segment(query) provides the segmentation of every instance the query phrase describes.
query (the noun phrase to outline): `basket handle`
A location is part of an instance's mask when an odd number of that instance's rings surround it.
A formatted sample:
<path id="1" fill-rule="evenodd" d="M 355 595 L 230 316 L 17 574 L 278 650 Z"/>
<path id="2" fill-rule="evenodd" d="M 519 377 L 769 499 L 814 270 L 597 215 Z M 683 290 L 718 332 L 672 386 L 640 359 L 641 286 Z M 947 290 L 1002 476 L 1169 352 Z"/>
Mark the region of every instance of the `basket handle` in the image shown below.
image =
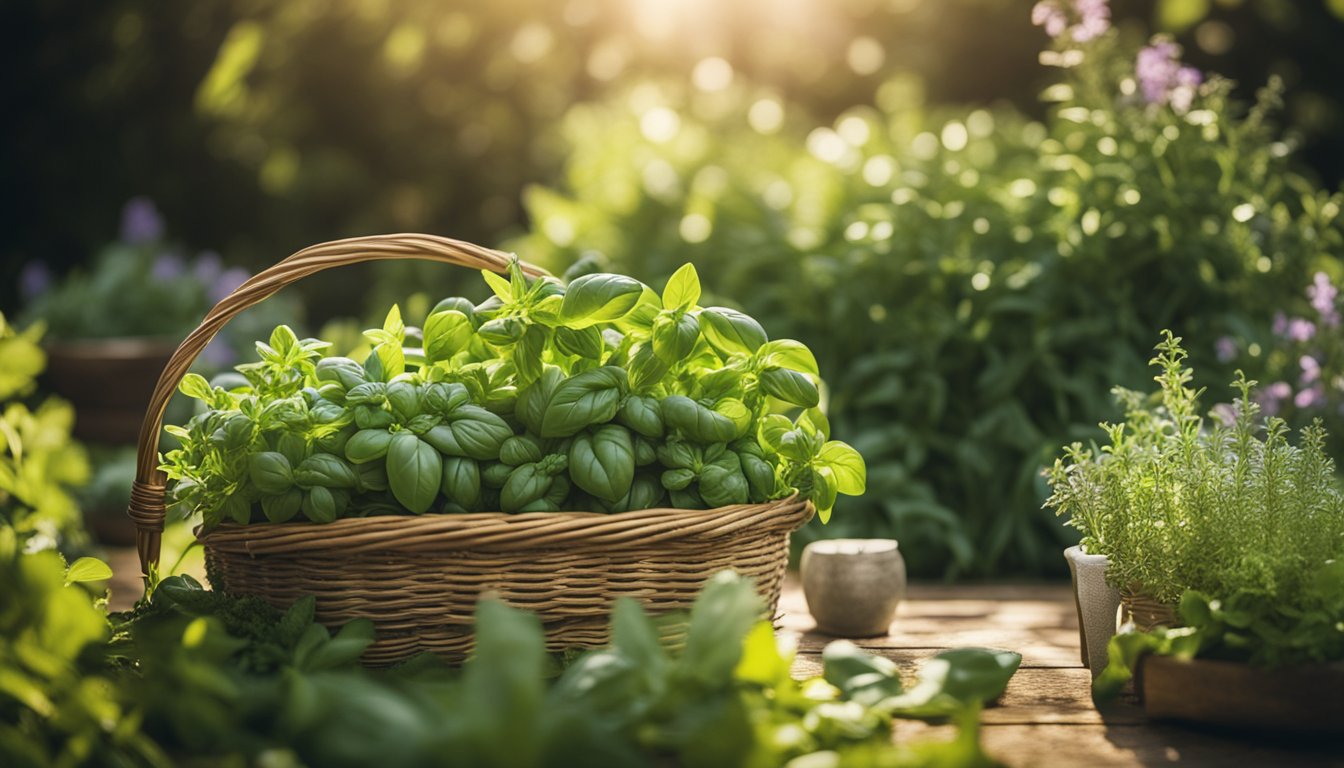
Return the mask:
<path id="1" fill-rule="evenodd" d="M 137 527 L 137 547 L 143 575 L 159 562 L 162 532 L 166 513 L 166 475 L 158 467 L 158 439 L 166 406 L 195 359 L 226 323 L 240 313 L 300 279 L 331 268 L 371 261 L 399 259 L 420 259 L 506 274 L 512 255 L 461 241 L 424 234 L 396 234 L 352 238 L 314 245 L 297 252 L 249 279 L 217 304 L 177 348 L 158 379 L 138 437 L 136 476 L 132 486 L 128 515 Z M 523 262 L 523 272 L 535 276 L 547 274 L 544 270 Z"/>

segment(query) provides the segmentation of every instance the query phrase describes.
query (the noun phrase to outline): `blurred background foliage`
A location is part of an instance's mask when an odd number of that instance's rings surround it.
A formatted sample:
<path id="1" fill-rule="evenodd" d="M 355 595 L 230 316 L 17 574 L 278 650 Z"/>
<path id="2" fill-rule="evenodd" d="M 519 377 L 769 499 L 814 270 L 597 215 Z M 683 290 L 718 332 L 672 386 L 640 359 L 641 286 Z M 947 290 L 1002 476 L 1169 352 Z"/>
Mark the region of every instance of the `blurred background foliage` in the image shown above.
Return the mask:
<path id="1" fill-rule="evenodd" d="M 200 0 L 196 2 L 21 0 L 0 6 L 7 113 L 3 159 L 12 192 L 1 210 L 0 306 L 17 315 L 34 262 L 58 280 L 108 258 L 126 200 L 149 198 L 164 212 L 178 253 L 219 252 L 226 268 L 254 271 L 310 243 L 369 232 L 427 231 L 510 247 L 557 270 L 587 251 L 652 284 L 693 259 L 719 302 L 745 306 L 777 336 L 797 336 L 818 349 L 837 433 L 868 455 L 872 491 L 838 514 L 827 534 L 895 535 L 919 575 L 1059 574 L 1068 533 L 1043 511 L 1039 468 L 1065 440 L 1090 437 L 1097 421 L 1114 415 L 1108 387 L 1142 382 L 1148 351 L 1163 326 L 1183 334 L 1216 392 L 1236 368 L 1292 380 L 1309 339 L 1286 336 L 1274 313 L 1315 317 L 1306 289 L 1316 271 L 1341 279 L 1338 187 L 1344 176 L 1343 3 L 1338 0 L 1115 0 L 1110 13 L 1123 35 L 1098 42 L 1082 66 L 1051 69 L 1067 46 L 1050 47 L 1024 0 L 459 0 Z M 361 328 L 393 302 L 457 292 L 462 275 L 425 265 L 387 264 L 320 275 L 292 290 L 310 330 Z M 1123 97 L 1138 45 L 1154 30 L 1173 34 L 1188 64 L 1232 78 L 1209 86 L 1194 111 L 1154 111 Z M 1297 410 L 1344 427 L 1334 400 L 1324 412 L 1314 401 Z M 158 248 L 140 255 L 150 272 L 165 263 Z M 1250 113 L 1259 87 L 1279 82 Z"/>

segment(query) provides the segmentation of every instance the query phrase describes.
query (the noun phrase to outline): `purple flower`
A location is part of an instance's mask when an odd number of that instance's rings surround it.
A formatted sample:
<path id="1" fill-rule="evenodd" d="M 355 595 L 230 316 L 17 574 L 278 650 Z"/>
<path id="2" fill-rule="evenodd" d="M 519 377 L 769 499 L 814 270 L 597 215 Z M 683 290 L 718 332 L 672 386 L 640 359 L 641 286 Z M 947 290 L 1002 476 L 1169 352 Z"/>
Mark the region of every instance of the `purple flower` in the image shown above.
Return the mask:
<path id="1" fill-rule="evenodd" d="M 1319 314 L 1322 324 L 1328 327 L 1337 327 L 1340 322 L 1340 316 L 1335 306 L 1338 290 L 1331 282 L 1328 276 L 1323 272 L 1317 272 L 1313 279 L 1313 284 L 1307 287 L 1306 293 L 1311 305 Z"/>
<path id="2" fill-rule="evenodd" d="M 151 276 L 155 281 L 164 282 L 175 280 L 183 276 L 186 270 L 184 261 L 177 253 L 165 252 L 156 257 L 151 267 Z"/>
<path id="3" fill-rule="evenodd" d="M 1308 320 L 1301 318 L 1292 318 L 1288 323 L 1287 330 L 1285 336 L 1289 341 L 1303 342 L 1308 341 L 1314 337 L 1316 332 L 1316 328 L 1314 324 Z"/>
<path id="4" fill-rule="evenodd" d="M 163 237 L 164 229 L 163 219 L 155 205 L 149 198 L 141 196 L 130 199 L 124 206 L 122 214 L 120 239 L 129 245 L 142 245 L 159 241 Z"/>
<path id="5" fill-rule="evenodd" d="M 223 270 L 223 264 L 220 255 L 214 251 L 203 251 L 197 258 L 193 267 L 193 274 L 197 281 L 204 285 L 211 285 L 218 279 Z"/>
<path id="6" fill-rule="evenodd" d="M 1294 398 L 1294 405 L 1301 409 L 1307 409 L 1323 403 L 1325 399 L 1323 388 L 1318 384 L 1298 392 Z"/>
<path id="7" fill-rule="evenodd" d="M 1078 15 L 1079 21 L 1070 31 L 1074 41 L 1082 43 L 1097 38 L 1106 32 L 1110 27 L 1111 14 L 1107 0 L 1074 0 L 1074 8 Z"/>
<path id="8" fill-rule="evenodd" d="M 1215 341 L 1215 351 L 1218 361 L 1225 363 L 1230 361 L 1236 357 L 1238 350 L 1235 340 L 1228 336 L 1224 336 Z"/>
<path id="9" fill-rule="evenodd" d="M 209 367 L 217 369 L 223 369 L 232 365 L 236 359 L 234 351 L 224 339 L 216 336 L 201 352 L 199 360 Z"/>
<path id="10" fill-rule="evenodd" d="M 1273 416 L 1277 414 L 1283 401 L 1292 395 L 1292 388 L 1287 382 L 1279 381 L 1270 385 L 1260 392 L 1257 398 L 1265 416 Z"/>
<path id="11" fill-rule="evenodd" d="M 233 267 L 223 271 L 209 287 L 208 293 L 211 301 L 217 303 L 225 298 L 245 282 L 250 276 L 246 270 L 238 267 Z"/>
<path id="12" fill-rule="evenodd" d="M 1045 32 L 1052 38 L 1059 38 L 1068 27 L 1068 18 L 1064 10 L 1056 0 L 1041 0 L 1032 9 L 1031 17 L 1033 25 L 1043 27 Z"/>
<path id="13" fill-rule="evenodd" d="M 22 298 L 26 301 L 31 301 L 46 293 L 52 285 L 53 277 L 50 270 L 43 261 L 29 261 L 23 267 L 19 276 L 19 291 Z"/>
<path id="14" fill-rule="evenodd" d="M 1321 374 L 1321 370 L 1319 362 L 1316 358 L 1310 355 L 1303 355 L 1299 360 L 1299 364 L 1302 371 L 1300 382 L 1303 385 L 1307 385 L 1320 379 Z"/>
<path id="15" fill-rule="evenodd" d="M 1148 104 L 1170 105 L 1178 112 L 1183 113 L 1191 107 L 1196 91 L 1202 80 L 1202 74 L 1195 68 L 1180 65 L 1181 48 L 1172 41 L 1161 38 L 1154 38 L 1150 45 L 1140 50 L 1136 60 L 1135 73 L 1144 99 Z"/>
<path id="16" fill-rule="evenodd" d="M 1287 316 L 1281 311 L 1276 311 L 1274 315 L 1272 329 L 1273 333 L 1277 336 L 1283 337 L 1287 331 Z"/>
<path id="17" fill-rule="evenodd" d="M 1087 42 L 1100 36 L 1110 29 L 1111 13 L 1109 7 L 1109 0 L 1072 0 L 1071 11 L 1062 0 L 1041 0 L 1032 9 L 1031 18 L 1033 25 L 1042 27 L 1049 36 L 1058 40 L 1066 38 L 1079 43 Z"/>
<path id="18" fill-rule="evenodd" d="M 1212 408 L 1210 415 L 1225 427 L 1230 427 L 1235 424 L 1238 412 L 1235 406 L 1230 403 L 1219 403 Z"/>

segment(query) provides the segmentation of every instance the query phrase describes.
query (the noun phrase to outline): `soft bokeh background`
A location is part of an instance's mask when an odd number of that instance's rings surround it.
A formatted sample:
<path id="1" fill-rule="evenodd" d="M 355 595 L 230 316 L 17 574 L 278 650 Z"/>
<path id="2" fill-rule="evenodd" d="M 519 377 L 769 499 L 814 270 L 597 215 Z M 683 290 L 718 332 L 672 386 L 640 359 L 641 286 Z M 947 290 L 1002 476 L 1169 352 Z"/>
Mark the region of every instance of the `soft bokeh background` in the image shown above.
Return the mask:
<path id="1" fill-rule="evenodd" d="M 6 77 L 0 304 L 11 319 L 46 320 L 52 340 L 92 335 L 180 337 L 210 303 L 253 272 L 310 243 L 377 231 L 428 231 L 510 248 L 557 271 L 587 252 L 653 285 L 693 259 L 717 301 L 746 307 L 774 334 L 813 344 L 828 382 L 835 432 L 869 456 L 870 494 L 840 507 L 832 527 L 803 535 L 895 535 L 919 575 L 1058 575 L 1069 533 L 1045 510 L 1040 470 L 1067 440 L 1093 438 L 1097 420 L 1116 417 L 1108 387 L 1144 385 L 1148 352 L 1164 326 L 1184 335 L 1215 403 L 1238 365 L 1267 383 L 1267 402 L 1299 421 L 1319 415 L 1341 430 L 1334 284 L 1341 278 L 1340 180 L 1344 178 L 1344 4 L 1337 0 L 1116 0 L 1109 9 L 1117 33 L 1086 45 L 1087 60 L 1062 69 L 1070 49 L 1032 24 L 1032 3 L 1009 0 L 491 0 L 203 0 L 199 2 L 20 0 L 0 7 Z M 392 301 L 419 308 L 462 283 L 442 268 L 394 264 L 317 277 L 268 306 L 217 346 L 209 363 L 224 367 L 275 321 L 338 334 L 382 315 Z M 1135 51 L 1155 33 L 1169 33 L 1208 83 L 1192 109 L 1134 102 Z M 92 495 L 117 496 L 127 453 L 103 445 L 94 451 Z M 1247 115 L 1258 89 L 1272 80 L 1282 87 Z M 56 294 L 51 287 L 82 272 L 79 290 Z"/>

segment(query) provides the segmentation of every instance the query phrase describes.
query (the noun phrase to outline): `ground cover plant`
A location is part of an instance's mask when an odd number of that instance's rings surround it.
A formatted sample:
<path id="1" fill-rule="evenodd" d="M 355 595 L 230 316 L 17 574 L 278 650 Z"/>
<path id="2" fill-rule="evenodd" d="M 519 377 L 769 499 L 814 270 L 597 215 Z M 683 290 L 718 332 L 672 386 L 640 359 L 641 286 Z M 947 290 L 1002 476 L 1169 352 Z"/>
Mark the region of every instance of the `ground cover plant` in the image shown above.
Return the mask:
<path id="1" fill-rule="evenodd" d="M 866 466 L 856 450 L 829 437 L 829 424 L 820 408 L 818 368 L 810 349 L 791 339 L 770 340 L 760 323 L 735 309 L 699 306 L 701 288 L 693 266 L 676 271 L 660 294 L 632 278 L 606 273 L 579 274 L 567 283 L 549 277 L 529 280 L 515 262 L 509 279 L 483 272 L 495 295 L 478 306 L 458 297 L 441 301 L 419 327 L 407 327 L 395 306 L 382 327 L 365 333 L 374 344 L 364 361 L 323 356 L 327 343 L 300 339 L 284 325 L 258 346 L 260 358 L 213 387 L 199 376 L 187 375 L 180 389 L 208 406 L 185 426 L 166 429 L 183 443 L 163 459 L 176 501 L 211 527 L 225 521 L 331 521 L 339 517 L 392 513 L 585 510 L 615 512 L 663 506 L 697 509 L 774 500 L 797 493 L 811 500 L 826 520 L 838 494 L 862 493 Z"/>
<path id="2" fill-rule="evenodd" d="M 1009 110 L 924 108 L 909 83 L 886 82 L 872 101 L 820 126 L 770 90 L 736 80 L 729 95 L 647 84 L 601 103 L 575 106 L 563 126 L 570 149 L 564 180 L 529 192 L 533 231 L 519 247 L 557 268 L 595 252 L 621 271 L 652 281 L 690 259 L 713 286 L 767 324 L 817 350 L 835 433 L 856 446 L 869 462 L 869 493 L 841 503 L 843 513 L 826 535 L 895 535 L 917 574 L 1061 571 L 1069 535 L 1039 508 L 1048 492 L 1038 473 L 1059 445 L 1080 438 L 1115 410 L 1105 393 L 1115 382 L 1135 388 L 1153 335 L 1164 326 L 1209 342 L 1190 351 L 1211 381 L 1227 381 L 1233 361 L 1216 358 L 1213 339 L 1260 339 L 1318 268 L 1336 272 L 1344 241 L 1339 195 L 1317 188 L 1297 167 L 1292 144 L 1273 128 L 1281 88 L 1271 83 L 1250 106 L 1232 100 L 1230 82 L 1188 68 L 1169 39 L 1144 40 L 1061 6 L 1044 60 L 1057 73 L 1042 94 L 1050 113 L 1040 124 Z M 1242 366 L 1257 379 L 1265 357 L 1248 355 Z"/>

